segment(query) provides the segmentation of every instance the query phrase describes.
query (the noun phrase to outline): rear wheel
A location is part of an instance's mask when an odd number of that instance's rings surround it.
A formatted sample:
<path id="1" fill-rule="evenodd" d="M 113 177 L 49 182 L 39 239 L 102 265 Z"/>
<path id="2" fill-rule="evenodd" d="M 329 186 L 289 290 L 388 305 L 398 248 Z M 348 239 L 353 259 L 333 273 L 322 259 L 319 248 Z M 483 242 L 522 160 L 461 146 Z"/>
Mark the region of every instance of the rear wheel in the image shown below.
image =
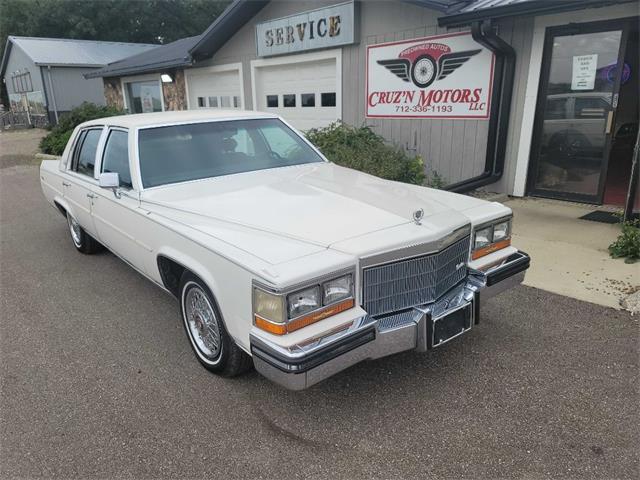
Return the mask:
<path id="1" fill-rule="evenodd" d="M 252 365 L 251 357 L 238 347 L 227 331 L 216 303 L 210 291 L 199 278 L 186 270 L 180 281 L 180 301 L 183 324 L 193 350 L 200 363 L 207 369 L 220 375 L 230 377 L 235 376 L 249 369 Z"/>
<path id="2" fill-rule="evenodd" d="M 77 250 L 85 254 L 92 254 L 98 252 L 103 248 L 101 244 L 88 234 L 84 230 L 73 216 L 67 211 L 66 216 L 69 229 L 72 241 Z"/>

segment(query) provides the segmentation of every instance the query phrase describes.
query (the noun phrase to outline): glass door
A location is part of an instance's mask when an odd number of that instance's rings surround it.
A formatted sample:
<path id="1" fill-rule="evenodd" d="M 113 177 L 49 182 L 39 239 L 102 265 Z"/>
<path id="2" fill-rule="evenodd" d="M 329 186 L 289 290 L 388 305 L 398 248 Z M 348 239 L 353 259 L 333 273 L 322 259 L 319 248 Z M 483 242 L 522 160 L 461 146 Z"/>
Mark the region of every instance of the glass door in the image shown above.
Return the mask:
<path id="1" fill-rule="evenodd" d="M 531 195 L 601 204 L 611 139 L 611 133 L 618 97 L 620 70 L 622 65 L 625 25 L 601 24 L 572 25 L 548 30 L 545 45 L 532 147 L 528 188 Z"/>

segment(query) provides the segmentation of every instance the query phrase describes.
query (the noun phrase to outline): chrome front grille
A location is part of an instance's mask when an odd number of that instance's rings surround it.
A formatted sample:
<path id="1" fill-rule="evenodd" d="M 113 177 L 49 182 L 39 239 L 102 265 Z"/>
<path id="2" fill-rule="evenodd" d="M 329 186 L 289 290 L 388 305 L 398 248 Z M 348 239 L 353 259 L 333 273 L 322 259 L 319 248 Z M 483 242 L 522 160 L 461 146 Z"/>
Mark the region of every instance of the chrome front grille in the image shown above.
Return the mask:
<path id="1" fill-rule="evenodd" d="M 363 308 L 372 316 L 383 315 L 419 305 L 430 303 L 436 300 L 464 278 L 467 273 L 466 265 L 468 258 L 470 237 L 467 236 L 436 253 L 430 254 L 370 267 L 364 269 L 362 278 L 363 284 Z"/>

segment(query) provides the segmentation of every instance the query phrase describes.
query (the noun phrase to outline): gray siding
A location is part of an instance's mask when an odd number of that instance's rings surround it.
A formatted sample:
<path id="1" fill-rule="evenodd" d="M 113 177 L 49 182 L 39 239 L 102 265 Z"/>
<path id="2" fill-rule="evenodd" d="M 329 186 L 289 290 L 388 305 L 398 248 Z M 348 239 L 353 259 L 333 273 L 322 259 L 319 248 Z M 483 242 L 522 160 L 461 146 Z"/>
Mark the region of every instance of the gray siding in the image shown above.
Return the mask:
<path id="1" fill-rule="evenodd" d="M 366 98 L 365 81 L 366 46 L 373 44 L 410 39 L 445 33 L 447 29 L 437 28 L 437 19 L 442 13 L 403 2 L 362 2 L 360 20 L 360 43 L 343 48 L 343 121 L 353 125 L 366 124 L 389 141 L 401 146 L 410 154 L 417 154 L 424 160 L 426 173 L 438 172 L 447 182 L 452 183 L 477 175 L 483 170 L 488 126 L 488 120 L 399 119 L 365 119 Z"/>
<path id="2" fill-rule="evenodd" d="M 342 48 L 342 109 L 344 122 L 355 126 L 368 125 L 387 140 L 405 149 L 409 153 L 421 156 L 425 163 L 425 169 L 429 173 L 435 170 L 449 182 L 455 182 L 479 174 L 484 165 L 488 125 L 488 120 L 389 119 L 365 119 L 365 66 L 367 45 L 376 43 L 416 38 L 448 32 L 436 26 L 439 12 L 402 2 L 377 1 L 361 3 L 357 43 Z M 240 29 L 209 61 L 198 63 L 197 67 L 242 62 L 244 79 L 245 105 L 248 110 L 252 108 L 250 60 L 256 59 L 255 24 L 269 19 L 278 18 L 315 8 L 340 3 L 339 0 L 327 0 L 319 2 L 272 2 L 247 24 Z"/>
<path id="3" fill-rule="evenodd" d="M 82 75 L 95 69 L 90 68 L 62 67 L 52 67 L 50 71 L 55 97 L 55 104 L 58 112 L 68 111 L 79 105 L 85 101 L 94 103 L 105 106 L 105 102 L 102 79 L 85 79 Z M 43 71 L 47 85 L 47 93 L 50 105 L 50 110 L 53 110 L 53 96 L 48 83 L 48 76 L 49 72 L 47 68 L 43 67 Z"/>
<path id="4" fill-rule="evenodd" d="M 11 48 L 10 55 L 8 60 L 4 78 L 6 87 L 9 94 L 13 94 L 16 93 L 13 88 L 12 79 L 12 72 L 19 70 L 23 71 L 26 67 L 31 74 L 32 83 L 34 91 L 43 91 L 42 81 L 39 67 L 37 67 L 31 59 L 17 46 L 14 43 Z"/>

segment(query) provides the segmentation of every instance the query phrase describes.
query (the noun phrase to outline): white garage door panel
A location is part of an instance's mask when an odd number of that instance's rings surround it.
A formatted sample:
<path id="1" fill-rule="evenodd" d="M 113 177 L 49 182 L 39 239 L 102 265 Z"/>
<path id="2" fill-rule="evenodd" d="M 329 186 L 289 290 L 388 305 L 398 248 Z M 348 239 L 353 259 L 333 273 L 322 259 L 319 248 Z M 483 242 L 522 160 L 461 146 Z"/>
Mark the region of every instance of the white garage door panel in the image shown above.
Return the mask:
<path id="1" fill-rule="evenodd" d="M 191 109 L 206 108 L 241 108 L 241 94 L 239 70 L 229 70 L 231 71 L 218 72 L 204 71 L 200 72 L 190 71 L 187 78 L 189 93 L 189 105 Z"/>
<path id="2" fill-rule="evenodd" d="M 258 110 L 279 114 L 297 128 L 303 130 L 327 126 L 338 119 L 338 110 L 336 106 L 337 87 L 336 64 L 335 58 L 330 59 L 280 65 L 258 67 L 255 71 L 256 76 L 255 83 Z"/>

